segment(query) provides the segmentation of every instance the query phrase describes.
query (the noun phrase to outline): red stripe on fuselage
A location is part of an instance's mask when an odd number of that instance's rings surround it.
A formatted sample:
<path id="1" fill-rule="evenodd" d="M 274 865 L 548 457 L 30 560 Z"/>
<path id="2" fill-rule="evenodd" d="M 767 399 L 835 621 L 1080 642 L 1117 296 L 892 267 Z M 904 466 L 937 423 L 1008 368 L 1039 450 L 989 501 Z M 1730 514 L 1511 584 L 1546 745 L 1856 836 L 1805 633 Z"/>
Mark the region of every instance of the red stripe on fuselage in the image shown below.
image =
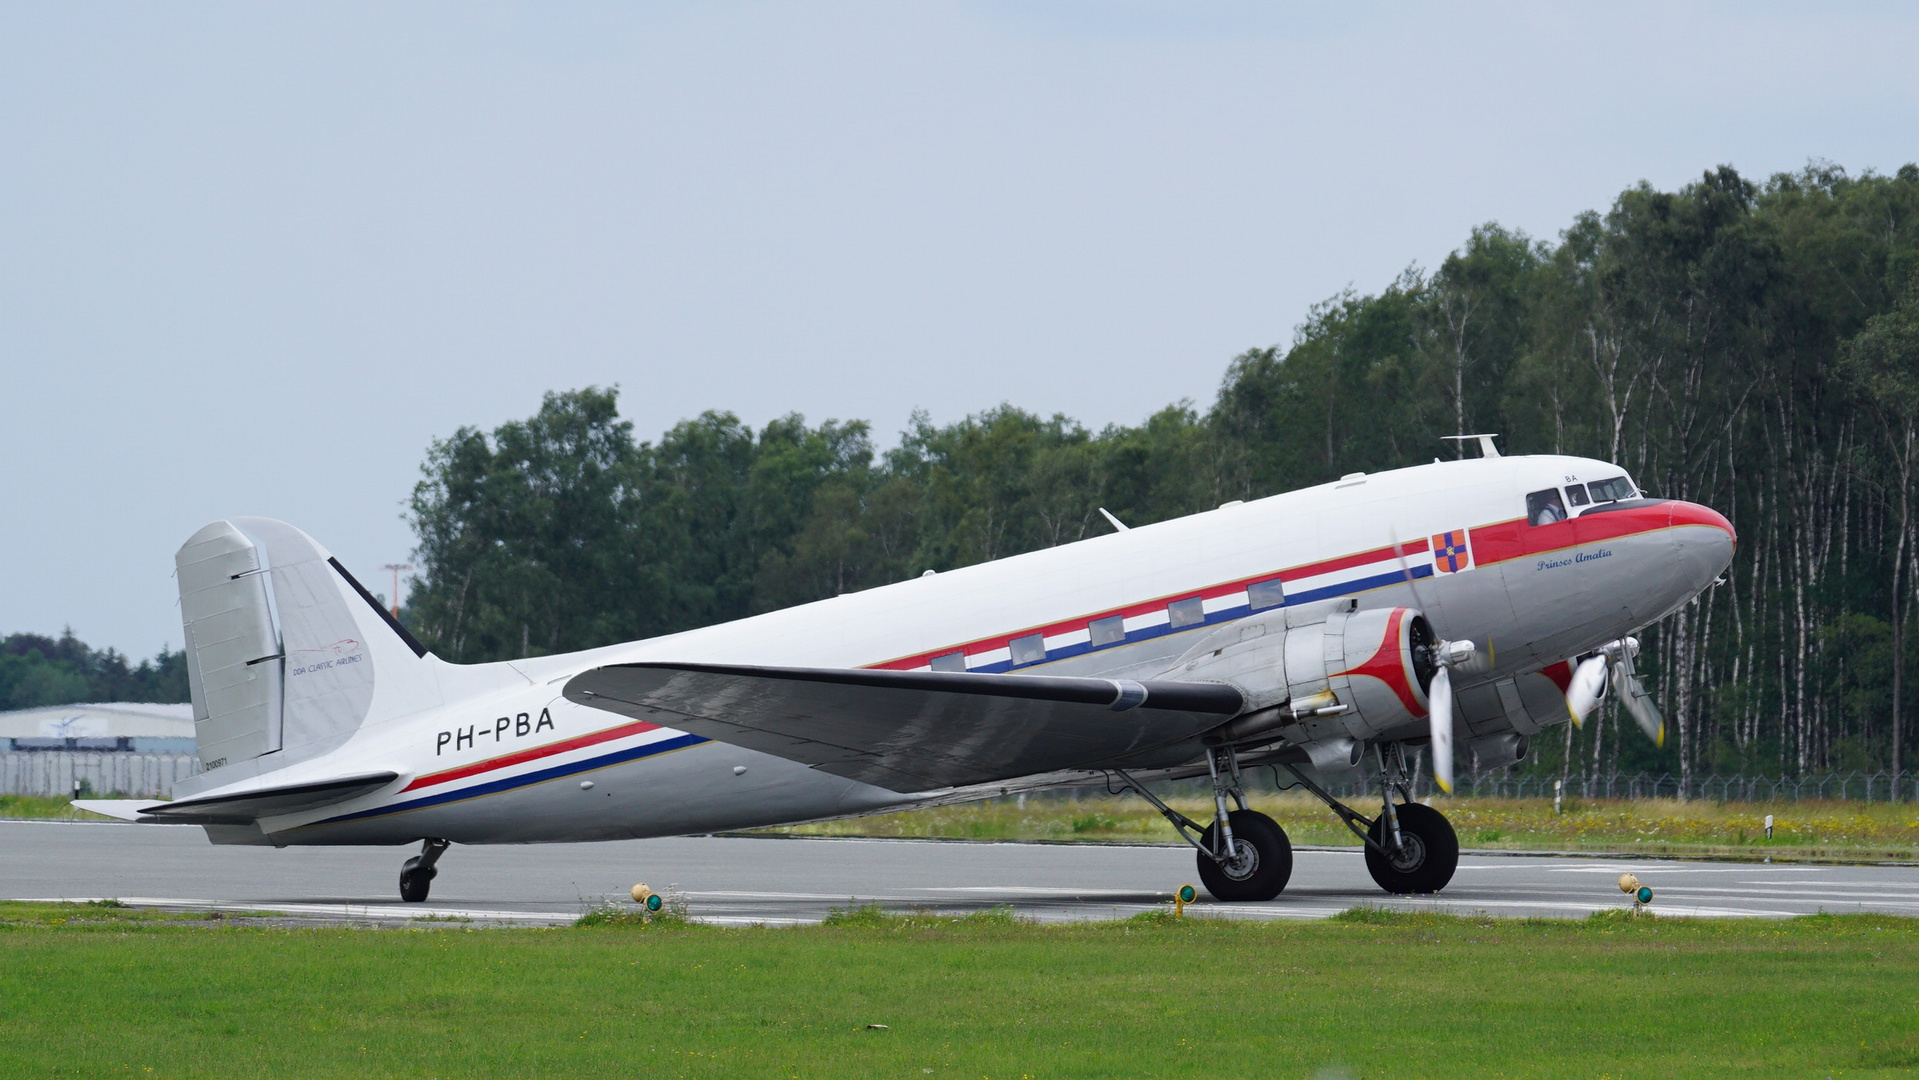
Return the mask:
<path id="1" fill-rule="evenodd" d="M 1279 575 L 1280 579 L 1287 582 L 1380 562 L 1390 559 L 1408 558 L 1428 552 L 1430 548 L 1430 538 L 1401 543 L 1397 548 L 1389 546 L 1315 563 L 1302 565 L 1281 571 Z"/>
<path id="2" fill-rule="evenodd" d="M 402 792 L 435 785 L 577 749 L 659 729 L 660 725 L 642 721 L 636 721 L 628 724 L 520 751 L 416 778 L 404 788 Z"/>
<path id="3" fill-rule="evenodd" d="M 1180 592 L 1095 614 L 1024 629 L 920 654 L 890 660 L 866 666 L 882 670 L 909 670 L 925 666 L 935 657 L 961 652 L 969 656 L 1009 647 L 1012 640 L 1037 633 L 1049 638 L 1087 629 L 1090 621 L 1115 616 L 1133 618 L 1150 613 L 1164 611 L 1170 602 L 1196 597 L 1208 600 L 1245 591 L 1251 583 L 1270 580 L 1277 575 L 1265 574 L 1256 577 L 1212 585 L 1199 589 Z"/>
<path id="4" fill-rule="evenodd" d="M 1471 551 L 1474 564 L 1481 567 L 1564 549 L 1665 529 L 1677 524 L 1718 524 L 1689 513 L 1675 513 L 1676 508 L 1688 507 L 1692 504 L 1669 502 L 1651 506 L 1589 514 L 1560 522 L 1535 526 L 1521 518 L 1469 529 Z"/>

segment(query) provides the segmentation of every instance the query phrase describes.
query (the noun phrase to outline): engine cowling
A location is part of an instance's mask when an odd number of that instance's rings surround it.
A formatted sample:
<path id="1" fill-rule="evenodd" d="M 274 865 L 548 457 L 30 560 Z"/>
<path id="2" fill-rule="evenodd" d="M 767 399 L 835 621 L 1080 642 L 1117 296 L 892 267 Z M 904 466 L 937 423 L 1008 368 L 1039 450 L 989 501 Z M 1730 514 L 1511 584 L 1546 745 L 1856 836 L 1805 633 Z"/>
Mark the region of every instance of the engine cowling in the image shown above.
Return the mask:
<path id="1" fill-rule="evenodd" d="M 1355 602 L 1346 600 L 1315 611 L 1282 610 L 1240 621 L 1210 635 L 1181 658 L 1167 677 L 1225 682 L 1240 690 L 1249 705 L 1244 721 L 1263 716 L 1257 725 L 1303 745 L 1341 738 L 1363 740 L 1427 716 L 1437 638 L 1422 612 L 1406 607 L 1357 610 Z"/>

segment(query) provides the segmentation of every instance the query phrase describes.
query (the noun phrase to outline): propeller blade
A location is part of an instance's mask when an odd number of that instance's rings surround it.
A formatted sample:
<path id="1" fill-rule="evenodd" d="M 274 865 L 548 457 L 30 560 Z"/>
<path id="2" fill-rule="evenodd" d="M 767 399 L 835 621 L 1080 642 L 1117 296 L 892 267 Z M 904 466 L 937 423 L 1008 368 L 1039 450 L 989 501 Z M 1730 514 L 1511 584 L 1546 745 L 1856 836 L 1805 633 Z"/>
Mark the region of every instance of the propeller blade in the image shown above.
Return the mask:
<path id="1" fill-rule="evenodd" d="M 1652 697 L 1623 663 L 1615 663 L 1613 668 L 1616 684 L 1620 689 L 1620 700 L 1645 735 L 1663 749 L 1665 728 L 1662 715 Z"/>
<path id="2" fill-rule="evenodd" d="M 1451 794 L 1453 790 L 1453 710 L 1454 702 L 1448 668 L 1441 666 L 1434 672 L 1428 693 L 1433 773 L 1435 782 L 1444 793 Z"/>
<path id="3" fill-rule="evenodd" d="M 1607 665 L 1605 655 L 1595 655 L 1582 662 L 1574 671 L 1565 694 L 1566 702 L 1572 721 L 1576 727 L 1582 727 L 1585 719 L 1597 706 L 1605 690 Z"/>
<path id="4" fill-rule="evenodd" d="M 1418 608 L 1428 613 L 1430 618 L 1431 610 L 1427 606 L 1411 566 L 1406 557 L 1405 547 L 1400 541 L 1395 527 L 1389 526 L 1389 538 L 1402 574 Z"/>

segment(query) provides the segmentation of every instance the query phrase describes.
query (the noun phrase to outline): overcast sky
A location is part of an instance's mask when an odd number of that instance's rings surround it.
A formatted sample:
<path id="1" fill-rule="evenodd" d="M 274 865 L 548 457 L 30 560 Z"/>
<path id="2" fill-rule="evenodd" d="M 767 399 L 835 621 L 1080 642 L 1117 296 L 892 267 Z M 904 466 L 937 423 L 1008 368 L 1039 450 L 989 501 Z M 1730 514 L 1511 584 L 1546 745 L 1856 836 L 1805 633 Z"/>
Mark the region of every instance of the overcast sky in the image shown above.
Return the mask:
<path id="1" fill-rule="evenodd" d="M 1919 15 L 1901 5 L 1339 5 L 1336 15 L 1234 4 L 141 4 L 10 3 L 0 8 L 0 630 L 60 631 L 141 657 L 181 642 L 171 556 L 192 530 L 220 516 L 268 515 L 299 524 L 379 592 L 413 543 L 400 514 L 431 439 L 531 414 L 544 390 L 611 383 L 644 438 L 705 409 L 729 409 L 757 425 L 779 414 L 869 419 L 887 444 L 917 407 L 944 423 L 1004 401 L 1098 425 L 1132 421 L 1182 397 L 1209 404 L 1227 360 L 1245 348 L 1287 341 L 1309 305 L 1349 285 L 1374 292 L 1408 264 L 1432 266 L 1488 219 L 1547 237 L 1640 179 L 1671 189 L 1724 162 L 1755 178 L 1826 157 L 1855 173 L 1919 160 Z"/>

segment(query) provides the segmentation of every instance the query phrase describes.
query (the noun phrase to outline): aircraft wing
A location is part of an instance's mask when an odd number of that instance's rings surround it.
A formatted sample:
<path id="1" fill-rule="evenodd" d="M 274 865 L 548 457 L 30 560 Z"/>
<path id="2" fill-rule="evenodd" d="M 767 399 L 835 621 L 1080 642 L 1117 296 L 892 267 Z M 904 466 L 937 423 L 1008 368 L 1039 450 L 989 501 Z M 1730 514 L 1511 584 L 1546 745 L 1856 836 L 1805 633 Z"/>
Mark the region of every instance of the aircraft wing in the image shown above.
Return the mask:
<path id="1" fill-rule="evenodd" d="M 898 791 L 925 790 L 1091 766 L 1191 738 L 1224 722 L 1243 708 L 1240 692 L 1225 684 L 861 669 L 823 669 L 656 663 L 637 663 L 596 668 L 571 678 L 563 691 L 568 700 L 807 764 L 826 772 Z"/>
<path id="2" fill-rule="evenodd" d="M 217 824 L 250 824 L 261 818 L 298 812 L 344 801 L 375 790 L 397 779 L 398 773 L 387 771 L 370 773 L 298 784 L 258 788 L 147 805 L 139 808 L 140 821 L 152 823 Z"/>

